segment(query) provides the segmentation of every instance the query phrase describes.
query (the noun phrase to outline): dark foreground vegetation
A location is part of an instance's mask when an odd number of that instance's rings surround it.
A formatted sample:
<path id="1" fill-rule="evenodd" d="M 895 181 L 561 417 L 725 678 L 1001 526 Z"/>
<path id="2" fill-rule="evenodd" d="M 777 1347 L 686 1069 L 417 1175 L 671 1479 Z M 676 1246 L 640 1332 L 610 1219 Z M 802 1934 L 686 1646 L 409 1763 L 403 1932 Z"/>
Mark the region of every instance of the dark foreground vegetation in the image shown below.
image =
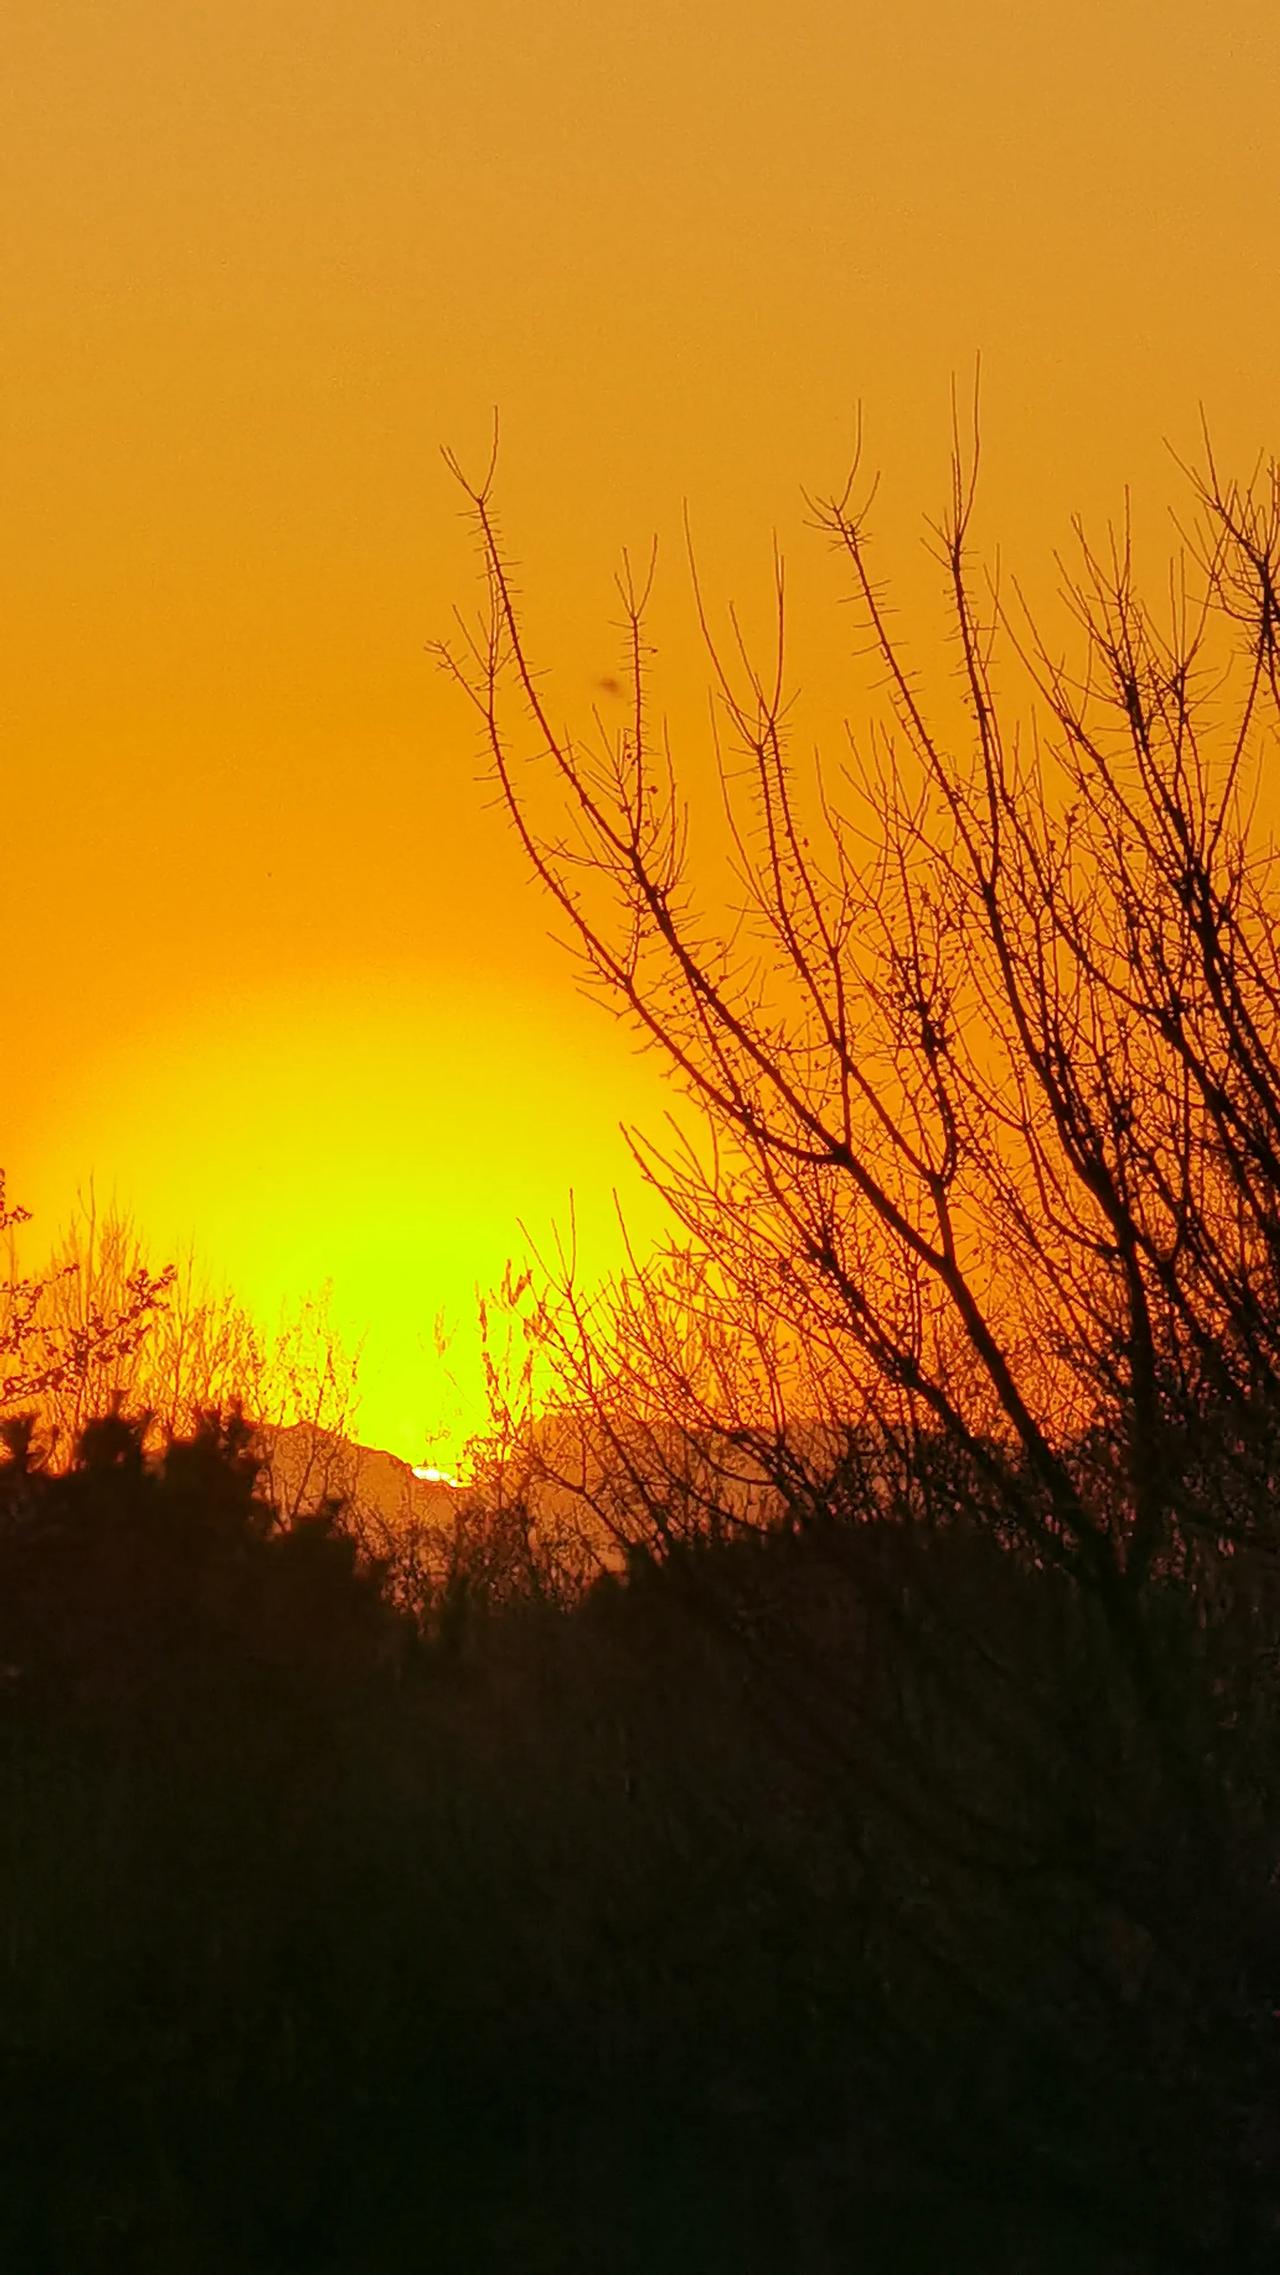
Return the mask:
<path id="1" fill-rule="evenodd" d="M 1280 2246 L 1276 2095 L 1276 1593 L 1270 1575 L 1222 1561 L 1152 1597 L 1148 1678 L 1177 1695 L 1177 1744 L 1163 1750 L 1111 1636 L 1079 1592 L 952 1511 L 981 1488 L 940 1472 L 927 1524 L 898 1509 L 851 1522 L 876 1479 L 871 1451 L 850 1446 L 812 1523 L 645 1555 L 570 1601 L 512 1547 L 417 1594 L 364 1558 L 333 1507 L 283 1525 L 258 1493 L 244 1429 L 224 1419 L 145 1461 L 134 1429 L 110 1417 L 90 1427 L 68 1474 L 42 1474 L 18 1425 L 0 1479 L 0 1658 L 5 1686 L 3 2265 L 24 2271 L 529 2270 L 1161 2269 L 1270 2267 Z"/>

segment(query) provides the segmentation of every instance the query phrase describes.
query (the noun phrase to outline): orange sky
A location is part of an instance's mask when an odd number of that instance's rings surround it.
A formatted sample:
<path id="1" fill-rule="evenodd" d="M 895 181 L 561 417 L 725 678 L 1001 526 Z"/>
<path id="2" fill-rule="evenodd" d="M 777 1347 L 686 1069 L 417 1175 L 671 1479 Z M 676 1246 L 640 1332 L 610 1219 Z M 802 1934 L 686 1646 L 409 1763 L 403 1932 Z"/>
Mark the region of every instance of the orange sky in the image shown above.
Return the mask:
<path id="1" fill-rule="evenodd" d="M 609 1188 L 626 1174 L 617 1118 L 662 1109 L 655 1079 L 603 1015 L 580 1002 L 481 786 L 472 725 L 423 650 L 472 591 L 472 556 L 437 445 L 480 459 L 494 402 L 504 417 L 503 511 L 562 710 L 579 715 L 616 661 L 610 577 L 619 546 L 663 538 L 662 683 L 698 779 L 708 763 L 680 546 L 680 500 L 689 498 L 709 590 L 762 600 L 773 527 L 793 560 L 803 673 L 838 714 L 841 624 L 824 556 L 804 539 L 800 488 L 839 481 L 859 397 L 885 479 L 886 554 L 919 592 L 918 517 L 942 497 L 950 373 L 984 357 L 985 531 L 1035 572 L 1077 508 L 1100 520 L 1129 483 L 1151 523 L 1177 488 L 1163 440 L 1193 450 L 1201 400 L 1229 461 L 1272 444 L 1280 338 L 1273 186 L 1280 50 L 1276 0 L 967 0 L 654 0 L 643 10 L 611 0 L 8 0 L 2 106 L 4 374 L 5 1049 L 0 1160 L 51 1231 L 85 1177 L 122 1194 L 160 1246 L 189 1236 L 261 1311 L 333 1277 L 335 1316 L 351 1335 L 368 1326 L 362 1434 L 413 1457 L 476 1417 L 466 1342 L 474 1287 L 577 1194 L 586 1259 L 609 1258 Z M 458 1392 L 434 1370 L 431 1325 L 441 1309 L 458 1327 Z"/>

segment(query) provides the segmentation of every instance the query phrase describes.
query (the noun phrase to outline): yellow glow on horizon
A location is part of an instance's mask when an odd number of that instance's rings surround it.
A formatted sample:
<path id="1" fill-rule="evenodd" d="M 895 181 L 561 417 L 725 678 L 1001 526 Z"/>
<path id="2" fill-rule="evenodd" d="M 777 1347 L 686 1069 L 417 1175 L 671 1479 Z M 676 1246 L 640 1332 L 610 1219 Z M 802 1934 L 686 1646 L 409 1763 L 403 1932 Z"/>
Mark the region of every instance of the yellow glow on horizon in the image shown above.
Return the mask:
<path id="1" fill-rule="evenodd" d="M 622 1260 L 613 1187 L 637 1230 L 654 1218 L 617 1128 L 619 1115 L 662 1103 L 617 1032 L 572 997 L 551 1023 L 541 1007 L 477 989 L 429 1004 L 384 979 L 380 990 L 269 995 L 219 1032 L 213 1009 L 183 1033 L 139 1027 L 78 1072 L 60 1123 L 48 1121 L 14 1180 L 14 1194 L 38 1209 L 38 1229 L 52 1235 L 76 1192 L 92 1178 L 99 1207 L 113 1199 L 136 1218 L 157 1263 L 195 1244 L 198 1265 L 231 1288 L 268 1333 L 283 1311 L 328 1284 L 330 1321 L 347 1353 L 360 1349 L 358 1436 L 410 1459 L 455 1462 L 465 1438 L 485 1423 L 476 1302 L 525 1251 L 525 1234 L 546 1252 L 574 1226 L 580 1270 L 590 1279 Z"/>

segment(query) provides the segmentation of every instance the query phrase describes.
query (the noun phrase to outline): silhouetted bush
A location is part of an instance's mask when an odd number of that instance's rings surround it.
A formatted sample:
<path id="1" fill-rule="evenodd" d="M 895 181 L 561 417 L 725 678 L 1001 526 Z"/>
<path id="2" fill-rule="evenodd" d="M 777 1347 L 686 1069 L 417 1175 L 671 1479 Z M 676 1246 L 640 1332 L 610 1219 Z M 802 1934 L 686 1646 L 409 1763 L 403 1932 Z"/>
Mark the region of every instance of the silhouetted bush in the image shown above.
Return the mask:
<path id="1" fill-rule="evenodd" d="M 1088 1600 L 971 1521 L 918 1529 L 896 1518 L 690 1542 L 599 1581 L 574 1603 L 482 1595 L 463 1629 L 432 1636 L 387 1600 L 335 1509 L 288 1525 L 261 1495 L 245 1427 L 232 1415 L 144 1459 L 139 1428 L 115 1413 L 89 1426 L 68 1473 L 46 1475 L 19 1426 L 0 1476 L 0 1654 L 6 1694 L 5 2161 L 0 2240 L 19 2269 L 636 2269 L 1135 2268 L 1262 2266 L 1272 2243 L 1274 2050 L 1261 2022 L 1274 1956 L 1267 1866 L 1277 1793 L 1274 1704 L 1249 1688 L 1277 1634 L 1271 1606 L 1244 1588 L 1225 1628 L 1194 1591 L 1171 1592 L 1163 1671 L 1213 1706 L 1234 1682 L 1249 1731 L 1214 1764 L 1215 1821 L 1152 1752 Z"/>

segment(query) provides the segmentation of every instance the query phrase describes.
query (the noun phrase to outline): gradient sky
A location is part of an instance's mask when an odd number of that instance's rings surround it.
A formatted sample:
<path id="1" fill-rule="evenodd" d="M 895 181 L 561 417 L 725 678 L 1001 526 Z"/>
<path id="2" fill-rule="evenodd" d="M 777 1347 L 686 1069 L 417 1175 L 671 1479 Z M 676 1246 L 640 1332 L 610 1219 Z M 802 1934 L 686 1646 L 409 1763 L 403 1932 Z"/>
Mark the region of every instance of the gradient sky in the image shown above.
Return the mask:
<path id="1" fill-rule="evenodd" d="M 503 513 L 561 710 L 579 717 L 616 664 L 611 577 L 619 547 L 663 538 L 662 687 L 700 773 L 703 666 L 689 622 L 679 515 L 688 498 L 709 590 L 762 601 L 776 527 L 807 627 L 836 588 L 804 525 L 801 489 L 839 483 L 860 398 L 885 482 L 880 518 L 909 603 L 928 573 L 913 548 L 945 482 L 950 375 L 984 359 L 985 529 L 1036 582 L 1073 509 L 1101 522 L 1129 485 L 1160 546 L 1176 479 L 1164 443 L 1194 451 L 1201 402 L 1229 462 L 1273 445 L 1280 336 L 1274 185 L 1280 30 L 1276 0 L 789 0 L 487 0 L 8 0 L 1 116 L 5 582 L 2 1162 L 51 1232 L 88 1176 L 126 1200 L 158 1247 L 188 1238 L 263 1313 L 329 1278 L 346 1333 L 368 1329 L 362 1434 L 412 1457 L 476 1416 L 467 1339 L 473 1290 L 576 1197 L 587 1264 L 610 1258 L 610 1188 L 627 1175 L 617 1120 L 663 1110 L 656 1078 L 602 1013 L 581 1002 L 482 785 L 472 724 L 424 651 L 473 590 L 473 557 L 438 445 L 480 462 L 495 402 L 503 413 Z M 828 609 L 798 649 L 822 713 L 839 714 L 842 621 Z M 456 1391 L 430 1356 L 439 1312 L 458 1327 Z"/>

